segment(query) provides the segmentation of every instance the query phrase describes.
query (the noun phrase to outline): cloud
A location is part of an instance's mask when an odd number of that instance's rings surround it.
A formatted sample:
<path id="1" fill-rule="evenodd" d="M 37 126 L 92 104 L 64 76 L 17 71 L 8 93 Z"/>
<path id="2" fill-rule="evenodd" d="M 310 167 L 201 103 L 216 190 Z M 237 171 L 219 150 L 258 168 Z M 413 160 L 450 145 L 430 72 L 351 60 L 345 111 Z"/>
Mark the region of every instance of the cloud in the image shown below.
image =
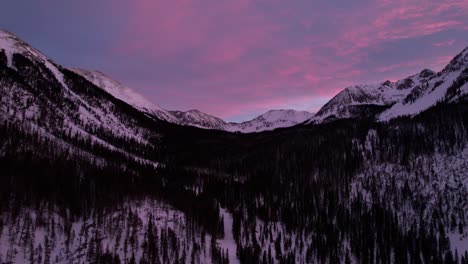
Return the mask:
<path id="1" fill-rule="evenodd" d="M 466 30 L 468 3 L 456 0 L 448 1 L 410 0 L 358 1 L 344 6 L 297 0 L 287 2 L 276 0 L 242 0 L 238 1 L 216 0 L 197 1 L 193 0 L 138 0 L 127 3 L 129 18 L 113 48 L 114 54 L 136 64 L 138 60 L 143 62 L 131 78 L 122 74 L 123 78 L 132 79 L 132 83 L 149 94 L 155 102 L 169 108 L 195 108 L 227 118 L 265 111 L 269 108 L 282 108 L 291 105 L 301 105 L 310 110 L 317 110 L 313 98 L 331 97 L 346 85 L 393 78 L 398 74 L 405 76 L 420 70 L 424 64 L 439 67 L 440 57 L 456 54 L 454 46 L 468 39 L 461 34 Z M 400 43 L 409 43 L 419 57 L 403 56 L 408 53 Z M 426 39 L 442 35 L 447 32 L 452 32 L 450 39 L 434 39 L 427 43 Z M 305 106 L 304 97 L 311 101 L 310 107 Z M 433 57 L 427 57 L 428 52 L 434 52 Z M 430 48 L 438 48 L 437 52 Z"/>
<path id="2" fill-rule="evenodd" d="M 453 39 L 445 41 L 434 43 L 433 42 L 433 46 L 437 47 L 441 47 L 452 46 L 455 42 L 455 40 Z"/>
<path id="3" fill-rule="evenodd" d="M 57 0 L 41 2 L 28 0 L 24 1 L 6 1 L 2 7 L 6 11 L 0 18 L 0 23 L 45 52 L 56 60 L 70 66 L 95 69 L 103 71 L 142 93 L 155 103 L 170 109 L 197 109 L 229 119 L 251 116 L 273 108 L 295 107 L 315 111 L 320 107 L 320 103 L 333 96 L 345 87 L 353 84 L 381 82 L 388 79 L 395 80 L 418 72 L 424 68 L 440 69 L 458 52 L 468 44 L 468 2 L 464 0 L 342 0 L 320 1 L 296 0 L 140 0 L 61 1 Z M 16 15 L 26 12 L 25 16 Z"/>

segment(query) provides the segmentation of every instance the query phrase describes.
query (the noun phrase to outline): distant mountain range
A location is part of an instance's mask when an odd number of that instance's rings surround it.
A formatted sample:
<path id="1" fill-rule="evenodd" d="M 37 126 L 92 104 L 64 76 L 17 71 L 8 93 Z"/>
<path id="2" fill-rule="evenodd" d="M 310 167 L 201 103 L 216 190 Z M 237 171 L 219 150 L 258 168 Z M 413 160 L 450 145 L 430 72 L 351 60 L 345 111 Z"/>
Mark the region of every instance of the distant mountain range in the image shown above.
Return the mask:
<path id="1" fill-rule="evenodd" d="M 180 111 L 168 111 L 152 103 L 136 92 L 110 77 L 99 71 L 93 71 L 81 69 L 70 69 L 85 78 L 92 83 L 110 94 L 116 98 L 125 102 L 144 112 L 156 117 L 162 120 L 177 124 L 202 128 L 223 130 L 233 132 L 240 132 L 244 133 L 259 132 L 267 130 L 272 130 L 278 128 L 292 126 L 303 122 L 313 117 L 314 114 L 305 111 L 285 110 L 271 110 L 249 121 L 238 123 L 228 122 L 216 117 L 202 112 L 198 110 Z"/>
<path id="2" fill-rule="evenodd" d="M 106 92 L 115 98 L 128 104 L 150 117 L 176 124 L 195 127 L 245 133 L 258 132 L 284 127 L 290 127 L 304 122 L 309 123 L 318 123 L 347 118 L 357 118 L 365 116 L 372 116 L 381 121 L 386 121 L 396 117 L 407 115 L 414 115 L 429 108 L 445 98 L 450 91 L 451 100 L 455 100 L 468 92 L 466 85 L 450 89 L 453 84 L 463 82 L 467 76 L 466 67 L 468 63 L 468 49 L 464 50 L 458 55 L 439 73 L 426 69 L 418 73 L 394 82 L 390 81 L 368 85 L 356 85 L 345 88 L 328 102 L 315 114 L 304 111 L 286 110 L 271 110 L 249 121 L 238 123 L 225 121 L 219 118 L 197 110 L 181 111 L 168 111 L 149 101 L 145 97 L 128 87 L 99 71 L 80 69 L 67 69 L 57 64 L 43 54 L 9 32 L 0 30 L 0 49 L 4 50 L 8 66 L 15 70 L 14 54 L 20 54 L 32 60 L 43 64 L 65 89 L 69 90 L 63 76 L 63 72 L 68 70 L 83 77 L 95 86 Z"/>
<path id="3" fill-rule="evenodd" d="M 462 80 L 467 73 L 463 71 L 468 64 L 468 52 L 466 48 L 450 62 L 441 72 L 437 73 L 429 69 L 425 69 L 418 73 L 394 82 L 388 80 L 378 84 L 356 85 L 345 88 L 328 102 L 315 114 L 304 111 L 288 110 L 271 110 L 251 120 L 239 123 L 229 122 L 197 110 L 181 111 L 167 111 L 155 105 L 136 92 L 98 71 L 90 71 L 79 69 L 72 69 L 112 95 L 134 106 L 141 111 L 147 112 L 163 120 L 174 123 L 202 128 L 223 130 L 233 132 L 251 133 L 293 126 L 304 122 L 311 123 L 318 123 L 347 118 L 357 118 L 370 115 L 381 121 L 386 121 L 401 116 L 417 114 L 429 108 L 444 99 L 449 88 L 453 83 Z M 468 93 L 468 88 L 464 86 L 453 92 L 451 100 L 456 100 L 458 96 Z"/>

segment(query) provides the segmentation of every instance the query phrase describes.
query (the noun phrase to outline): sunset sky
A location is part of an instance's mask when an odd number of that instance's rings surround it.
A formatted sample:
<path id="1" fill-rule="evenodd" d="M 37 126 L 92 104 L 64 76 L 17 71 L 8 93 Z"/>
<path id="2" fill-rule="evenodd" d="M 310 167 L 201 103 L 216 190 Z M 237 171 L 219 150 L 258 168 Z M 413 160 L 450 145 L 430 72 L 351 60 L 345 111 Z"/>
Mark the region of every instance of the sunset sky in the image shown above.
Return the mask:
<path id="1" fill-rule="evenodd" d="M 1 2 L 0 28 L 9 30 L 42 51 L 61 65 L 100 70 L 141 93 L 156 104 L 171 110 L 197 109 L 231 121 L 245 120 L 271 109 L 290 108 L 300 110 L 316 111 L 337 92 L 349 85 L 399 79 L 420 71 L 424 68 L 439 70 L 454 56 L 468 45 L 468 0 L 385 0 L 379 1 L 351 0 L 228 0 L 85 0 L 75 1 L 53 0 L 17 0 Z"/>

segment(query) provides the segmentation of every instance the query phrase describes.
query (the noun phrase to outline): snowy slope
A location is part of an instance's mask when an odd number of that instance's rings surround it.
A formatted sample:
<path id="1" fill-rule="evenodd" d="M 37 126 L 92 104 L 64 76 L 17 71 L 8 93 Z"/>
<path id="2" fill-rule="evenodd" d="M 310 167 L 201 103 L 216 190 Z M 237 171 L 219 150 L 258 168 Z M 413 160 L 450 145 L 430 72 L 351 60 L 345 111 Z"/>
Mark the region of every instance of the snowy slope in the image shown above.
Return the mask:
<path id="1" fill-rule="evenodd" d="M 436 73 L 430 70 L 426 69 L 417 74 L 408 77 L 395 82 L 387 81 L 378 84 L 364 85 L 358 85 L 347 87 L 326 103 L 308 123 L 320 123 L 324 121 L 336 119 L 361 117 L 368 115 L 376 116 L 379 121 L 386 121 L 401 116 L 413 116 L 443 101 L 453 102 L 468 94 L 468 87 L 466 84 L 468 77 L 468 47 L 459 54 L 440 72 Z"/>
<path id="2" fill-rule="evenodd" d="M 419 73 L 395 82 L 387 81 L 378 84 L 364 85 L 357 85 L 348 87 L 334 97 L 319 110 L 311 122 L 318 123 L 328 119 L 334 119 L 358 117 L 362 113 L 356 109 L 372 106 L 382 106 L 380 107 L 390 106 L 401 101 L 409 95 L 414 88 L 420 86 L 435 74 L 433 71 L 425 69 Z"/>
<path id="3" fill-rule="evenodd" d="M 115 142 L 123 141 L 130 142 L 135 146 L 155 147 L 155 134 L 147 129 L 138 125 L 134 115 L 130 115 L 112 97 L 105 93 L 98 93 L 96 86 L 57 64 L 43 54 L 9 32 L 0 30 L 0 102 L 0 121 L 8 122 L 12 124 L 19 124 L 25 128 L 41 131 L 41 136 L 51 138 L 79 138 L 86 139 L 109 150 L 121 153 L 139 161 L 142 157 L 128 151 Z"/>
<path id="4" fill-rule="evenodd" d="M 48 68 L 54 75 L 57 80 L 65 87 L 66 87 L 63 79 L 63 75 L 56 64 L 41 52 L 27 44 L 27 43 L 23 41 L 10 32 L 5 30 L 0 29 L 0 50 L 4 50 L 7 58 L 7 65 L 11 68 L 16 68 L 13 64 L 13 54 L 17 53 L 21 54 L 29 59 L 37 62 L 42 64 Z"/>
<path id="5" fill-rule="evenodd" d="M 386 121 L 399 116 L 414 115 L 419 113 L 435 105 L 436 103 L 444 101 L 450 88 L 455 89 L 460 88 L 460 93 L 452 96 L 451 101 L 455 100 L 460 96 L 466 94 L 466 87 L 453 87 L 458 82 L 462 86 L 466 81 L 466 72 L 468 68 L 468 47 L 459 54 L 440 72 L 436 75 L 432 76 L 424 86 L 414 88 L 408 96 L 403 100 L 396 103 L 389 109 L 385 111 L 379 116 L 379 120 Z"/>
<path id="6" fill-rule="evenodd" d="M 97 87 L 101 88 L 116 98 L 125 102 L 133 106 L 141 111 L 151 114 L 155 116 L 160 119 L 170 122 L 177 123 L 177 118 L 167 111 L 149 101 L 140 94 L 125 86 L 119 82 L 111 78 L 103 73 L 99 71 L 93 71 L 82 69 L 75 68 L 71 70 L 80 75 L 84 77 L 89 81 L 96 85 Z"/>
<path id="7" fill-rule="evenodd" d="M 468 216 L 468 205 L 467 201 L 468 193 L 468 145 L 454 152 L 448 153 L 440 151 L 426 155 L 412 156 L 408 158 L 408 164 L 404 165 L 400 162 L 383 162 L 377 157 L 386 150 L 377 147 L 382 139 L 376 130 L 370 129 L 363 143 L 356 148 L 361 150 L 366 164 L 351 182 L 351 199 L 363 199 L 367 204 L 378 203 L 387 205 L 397 215 L 401 229 L 406 230 L 416 223 L 420 225 L 422 220 L 427 224 L 436 217 L 442 215 L 442 222 L 447 228 L 447 232 L 453 251 L 464 252 L 468 250 L 468 231 L 466 227 L 461 230 L 453 226 L 453 222 L 465 222 Z"/>
<path id="8" fill-rule="evenodd" d="M 229 123 L 225 126 L 225 130 L 233 132 L 240 131 L 238 132 L 247 133 L 258 132 L 276 129 L 276 128 L 287 127 L 293 126 L 301 123 L 313 117 L 315 114 L 304 111 L 288 110 L 271 110 L 249 121 L 244 122 L 240 123 Z"/>
<path id="9" fill-rule="evenodd" d="M 201 128 L 212 129 L 224 130 L 225 122 L 221 119 L 202 112 L 197 110 L 191 110 L 187 111 L 171 111 L 169 112 L 178 119 L 178 123 L 184 125 L 193 126 Z"/>

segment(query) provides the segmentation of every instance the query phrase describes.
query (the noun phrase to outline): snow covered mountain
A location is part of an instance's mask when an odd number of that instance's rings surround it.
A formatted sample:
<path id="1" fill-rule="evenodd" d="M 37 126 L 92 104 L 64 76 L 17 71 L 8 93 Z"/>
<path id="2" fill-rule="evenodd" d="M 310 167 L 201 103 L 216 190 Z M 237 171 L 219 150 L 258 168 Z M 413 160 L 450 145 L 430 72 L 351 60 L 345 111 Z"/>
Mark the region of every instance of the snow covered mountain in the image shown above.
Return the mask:
<path id="1" fill-rule="evenodd" d="M 76 156 L 98 158 L 87 149 L 82 141 L 91 142 L 95 145 L 121 156 L 140 162 L 156 163 L 147 159 L 136 149 L 141 148 L 156 148 L 157 141 L 157 133 L 151 128 L 141 124 L 140 120 L 145 119 L 144 115 L 99 89 L 95 85 L 54 62 L 45 55 L 18 38 L 8 31 L 0 30 L 0 121 L 5 122 L 25 133 L 38 134 L 40 138 L 53 142 L 57 145 L 57 149 L 72 150 Z M 120 142 L 128 142 L 130 146 Z M 60 151 L 56 150 L 58 156 Z"/>
<path id="2" fill-rule="evenodd" d="M 223 130 L 233 132 L 250 133 L 276 129 L 276 128 L 292 126 L 303 122 L 313 117 L 313 114 L 305 111 L 285 110 L 272 110 L 249 121 L 238 123 L 232 122 L 228 123 L 217 117 L 202 112 L 198 110 L 180 111 L 177 110 L 171 111 L 166 110 L 150 102 L 140 94 L 99 71 L 92 71 L 74 68 L 70 70 L 82 76 L 92 83 L 110 94 L 116 98 L 129 104 L 141 111 L 162 120 L 177 124 L 188 126 L 193 126 L 205 129 L 212 129 Z"/>
<path id="3" fill-rule="evenodd" d="M 283 127 L 288 127 L 296 125 L 302 123 L 307 120 L 313 117 L 315 115 L 306 111 L 286 110 L 271 110 L 249 121 L 244 122 L 240 123 L 236 123 L 232 122 L 227 124 L 224 129 L 228 131 L 234 132 L 238 132 L 247 133 L 265 131 Z"/>
<path id="4" fill-rule="evenodd" d="M 198 127 L 200 128 L 224 130 L 224 125 L 225 127 L 226 122 L 221 119 L 202 112 L 198 110 L 190 110 L 188 111 L 171 111 L 169 112 L 177 118 L 177 123 L 179 124 Z"/>
<path id="5" fill-rule="evenodd" d="M 304 111 L 288 110 L 271 110 L 251 120 L 239 123 L 233 122 L 226 122 L 221 119 L 196 110 L 191 110 L 186 112 L 180 111 L 171 111 L 169 112 L 178 118 L 179 124 L 199 127 L 201 128 L 223 130 L 231 132 L 252 133 L 273 130 L 277 128 L 288 127 L 299 124 L 313 117 L 315 114 Z"/>
<path id="6" fill-rule="evenodd" d="M 387 81 L 378 84 L 368 85 L 357 85 L 346 88 L 334 97 L 318 111 L 316 115 L 308 123 L 318 123 L 329 120 L 345 118 L 351 118 L 371 115 L 376 116 L 379 121 L 386 121 L 401 116 L 413 116 L 433 106 L 439 102 L 446 100 L 454 101 L 468 93 L 468 87 L 466 83 L 468 72 L 468 47 L 459 54 L 441 71 L 437 73 L 427 69 L 424 70 L 419 73 L 395 82 Z"/>
<path id="7" fill-rule="evenodd" d="M 227 122 L 217 117 L 202 112 L 198 110 L 180 111 L 176 110 L 172 111 L 168 111 L 150 102 L 140 94 L 99 71 L 92 71 L 81 69 L 70 69 L 107 92 L 116 98 L 125 102 L 144 112 L 166 121 L 177 124 L 189 126 L 193 126 L 205 129 L 212 129 L 223 130 L 232 132 L 251 133 L 264 131 L 284 127 L 289 127 L 303 122 L 313 117 L 315 115 L 306 111 L 286 110 L 271 110 L 251 120 L 239 123 L 231 122 Z"/>
<path id="8" fill-rule="evenodd" d="M 395 82 L 387 81 L 378 84 L 364 85 L 356 85 L 348 87 L 334 97 L 322 107 L 311 121 L 318 123 L 327 120 L 357 117 L 368 114 L 366 112 L 373 108 L 377 110 L 390 106 L 405 99 L 415 88 L 423 86 L 435 73 L 431 70 L 425 69 L 419 73 Z M 373 110 L 369 112 L 373 115 Z"/>
<path id="9" fill-rule="evenodd" d="M 466 84 L 468 80 L 468 48 L 465 48 L 462 52 L 452 59 L 448 65 L 440 72 L 434 75 L 432 75 L 422 83 L 418 83 L 404 99 L 398 101 L 387 110 L 378 116 L 378 120 L 385 121 L 400 116 L 413 116 L 433 106 L 438 103 L 446 100 L 455 101 L 468 94 L 468 85 Z"/>
<path id="10" fill-rule="evenodd" d="M 139 110 L 146 113 L 153 115 L 159 119 L 174 123 L 178 123 L 177 118 L 167 111 L 149 101 L 140 94 L 129 88 L 125 86 L 119 82 L 99 71 L 93 71 L 82 69 L 75 68 L 71 70 L 80 75 L 84 77 L 95 85 L 101 88 L 116 98 L 125 102 L 133 106 Z"/>

